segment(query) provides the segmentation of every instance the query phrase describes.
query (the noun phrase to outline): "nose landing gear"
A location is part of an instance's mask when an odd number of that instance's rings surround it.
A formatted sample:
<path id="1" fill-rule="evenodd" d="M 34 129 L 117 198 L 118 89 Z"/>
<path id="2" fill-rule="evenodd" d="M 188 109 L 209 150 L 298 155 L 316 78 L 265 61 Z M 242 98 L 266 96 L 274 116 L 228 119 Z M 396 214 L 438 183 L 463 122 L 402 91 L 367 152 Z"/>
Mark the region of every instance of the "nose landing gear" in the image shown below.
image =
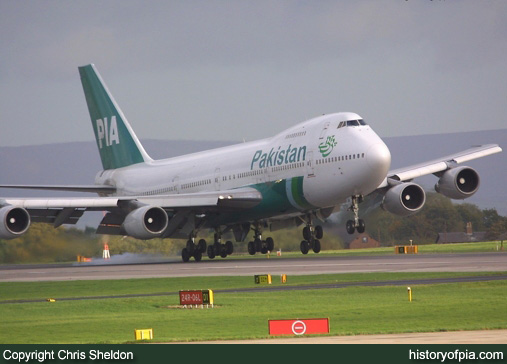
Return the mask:
<path id="1" fill-rule="evenodd" d="M 353 234 L 356 229 L 358 233 L 364 233 L 365 229 L 365 223 L 363 219 L 359 219 L 359 205 L 363 200 L 363 195 L 353 195 L 352 198 L 352 202 L 349 208 L 354 214 L 354 220 L 348 220 L 346 223 L 346 229 L 348 234 Z"/>

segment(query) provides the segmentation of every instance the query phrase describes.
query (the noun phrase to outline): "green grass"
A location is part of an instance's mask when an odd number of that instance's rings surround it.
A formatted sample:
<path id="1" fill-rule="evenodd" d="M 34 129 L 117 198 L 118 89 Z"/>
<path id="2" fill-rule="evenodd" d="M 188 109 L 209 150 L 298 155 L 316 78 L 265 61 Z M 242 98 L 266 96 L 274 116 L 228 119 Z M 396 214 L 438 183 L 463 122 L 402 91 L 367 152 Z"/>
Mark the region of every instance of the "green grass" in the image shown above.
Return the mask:
<path id="1" fill-rule="evenodd" d="M 121 343 L 133 341 L 135 329 L 153 328 L 155 341 L 179 341 L 267 337 L 267 319 L 329 317 L 331 324 L 331 335 L 342 335 L 507 328 L 507 281 L 469 283 L 420 285 L 413 286 L 413 302 L 408 302 L 406 287 L 389 286 L 381 287 L 354 287 L 305 291 L 284 291 L 220 294 L 215 295 L 216 308 L 212 309 L 189 309 L 169 308 L 179 304 L 177 295 L 172 296 L 65 301 L 0 305 L 0 343 Z M 87 296 L 109 294 L 168 292 L 182 289 L 211 288 L 254 287 L 253 277 L 200 277 L 195 278 L 140 279 L 132 280 L 0 284 L 1 300 L 28 298 Z M 299 284 L 437 277 L 443 276 L 474 275 L 470 273 L 451 274 L 443 273 L 385 273 L 381 274 L 353 274 L 310 276 L 289 276 L 290 284 Z"/>
<path id="2" fill-rule="evenodd" d="M 418 245 L 419 254 L 469 253 L 492 252 L 502 252 L 502 243 L 499 241 L 491 241 L 489 242 L 461 243 L 449 244 L 428 244 Z M 350 249 L 328 250 L 322 250 L 318 255 L 310 251 L 307 255 L 302 255 L 300 251 L 282 251 L 282 257 L 277 257 L 275 252 L 271 253 L 270 259 L 299 258 L 303 259 L 311 257 L 328 256 L 361 256 L 390 255 L 395 254 L 395 249 L 393 245 L 390 247 L 368 248 L 362 249 Z M 252 259 L 252 257 L 246 253 L 241 253 L 233 255 L 234 259 Z M 507 242 L 504 242 L 503 251 L 507 251 Z M 400 242 L 399 245 L 409 245 L 409 242 Z M 277 250 L 276 244 L 274 249 Z M 413 245 L 417 245 L 415 241 Z M 202 258 L 207 260 L 207 257 Z"/>
<path id="3" fill-rule="evenodd" d="M 217 290 L 256 287 L 253 276 L 219 276 L 211 277 L 144 278 L 134 279 L 78 281 L 56 282 L 52 281 L 34 282 L 0 282 L 0 301 L 15 300 L 32 300 L 52 298 L 63 298 L 135 294 L 164 293 L 188 289 L 210 289 Z M 442 277 L 458 277 L 478 275 L 494 275 L 505 274 L 505 272 L 480 272 L 476 273 L 462 272 L 452 272 L 398 273 L 381 272 L 375 273 L 328 274 L 316 275 L 289 275 L 287 285 L 291 286 L 317 284 L 324 284 L 346 282 L 357 282 L 431 278 Z M 280 277 L 274 274 L 272 287 L 281 286 Z"/>
<path id="4" fill-rule="evenodd" d="M 450 244 L 436 244 L 418 245 L 419 254 L 450 253 L 467 253 L 490 252 L 499 252 L 502 246 L 500 241 L 492 241 L 490 242 L 462 243 Z M 369 248 L 361 249 L 351 249 L 335 250 L 321 251 L 318 255 L 327 256 L 325 255 L 348 256 L 377 255 L 387 255 L 394 254 L 394 246 L 392 247 Z M 292 257 L 301 256 L 301 252 L 283 252 L 282 257 Z M 507 242 L 505 242 L 503 251 L 507 251 Z M 401 243 L 398 245 L 409 245 L 408 241 L 407 243 Z M 307 256 L 317 256 L 311 253 L 310 252 Z M 413 245 L 417 245 L 415 241 Z"/>

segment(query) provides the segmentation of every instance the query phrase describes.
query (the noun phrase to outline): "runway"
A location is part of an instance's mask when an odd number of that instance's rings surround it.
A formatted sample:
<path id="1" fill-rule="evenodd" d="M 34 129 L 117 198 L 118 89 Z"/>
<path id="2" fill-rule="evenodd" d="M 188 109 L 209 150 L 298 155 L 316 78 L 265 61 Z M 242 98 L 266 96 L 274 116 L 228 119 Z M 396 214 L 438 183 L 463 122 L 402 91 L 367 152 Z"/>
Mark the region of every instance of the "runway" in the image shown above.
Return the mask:
<path id="1" fill-rule="evenodd" d="M 470 272 L 493 271 L 507 271 L 507 252 L 487 253 L 444 254 L 410 255 L 364 256 L 347 257 L 339 256 L 314 255 L 304 256 L 300 258 L 283 258 L 273 257 L 269 259 L 259 256 L 242 259 L 235 259 L 231 257 L 225 259 L 205 260 L 198 263 L 192 261 L 188 263 L 183 263 L 178 259 L 146 263 L 114 264 L 99 264 L 102 260 L 98 260 L 91 264 L 59 265 L 55 264 L 45 265 L 8 265 L 0 266 L 0 282 L 47 281 L 92 280 L 166 277 L 203 276 L 235 276 L 261 274 L 268 274 L 309 275 L 318 274 L 372 272 Z"/>

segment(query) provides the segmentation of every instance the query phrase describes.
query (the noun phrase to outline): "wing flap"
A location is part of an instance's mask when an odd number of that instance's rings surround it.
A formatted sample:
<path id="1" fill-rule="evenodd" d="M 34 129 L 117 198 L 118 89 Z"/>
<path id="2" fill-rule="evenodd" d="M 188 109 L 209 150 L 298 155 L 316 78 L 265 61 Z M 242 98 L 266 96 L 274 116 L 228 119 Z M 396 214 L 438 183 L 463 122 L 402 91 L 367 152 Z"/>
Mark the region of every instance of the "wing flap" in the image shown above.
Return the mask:
<path id="1" fill-rule="evenodd" d="M 75 209 L 30 209 L 29 211 L 32 222 L 50 223 L 57 227 L 63 224 L 76 224 L 81 216 L 84 214 L 84 210 Z"/>

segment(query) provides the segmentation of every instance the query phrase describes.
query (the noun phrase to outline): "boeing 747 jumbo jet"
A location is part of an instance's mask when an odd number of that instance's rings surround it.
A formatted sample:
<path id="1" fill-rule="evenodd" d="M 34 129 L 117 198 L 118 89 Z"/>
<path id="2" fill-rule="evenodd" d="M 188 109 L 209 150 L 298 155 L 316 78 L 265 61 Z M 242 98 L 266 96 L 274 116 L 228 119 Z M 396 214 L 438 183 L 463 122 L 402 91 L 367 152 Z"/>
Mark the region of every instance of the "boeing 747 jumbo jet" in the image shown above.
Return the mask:
<path id="1" fill-rule="evenodd" d="M 252 229 L 253 236 L 248 243 L 248 251 L 251 255 L 273 251 L 275 243 L 271 237 L 264 238 L 263 232 L 304 225 L 300 248 L 302 253 L 319 252 L 323 231 L 319 221 L 324 221 L 338 207 L 349 200 L 353 218 L 346 223 L 347 233 L 364 232 L 366 224 L 359 217 L 359 205 L 365 196 L 373 196 L 386 211 L 403 216 L 414 214 L 425 204 L 425 191 L 411 180 L 422 175 L 433 174 L 438 178 L 435 188 L 437 192 L 454 199 L 469 198 L 479 189 L 479 175 L 475 170 L 461 164 L 470 160 L 501 152 L 499 145 L 485 145 L 417 165 L 390 171 L 391 157 L 389 150 L 382 140 L 360 116 L 354 113 L 344 112 L 320 116 L 298 124 L 270 138 L 162 160 L 153 160 L 146 152 L 94 66 L 78 67 L 103 167 L 92 186 L 34 186 L 4 185 L 0 187 L 95 192 L 99 197 L 79 198 L 0 198 L 0 239 L 13 239 L 27 232 L 31 222 L 45 222 L 57 227 L 63 224 L 75 224 L 85 211 L 105 211 L 105 215 L 97 229 L 97 234 L 126 235 L 140 239 L 163 238 L 187 239 L 187 243 L 181 254 L 185 263 L 192 257 L 199 262 L 205 252 L 211 260 L 219 255 L 223 258 L 233 253 L 232 241 L 222 242 L 222 234 L 232 232 L 237 242 L 244 242 Z M 213 245 L 203 239 L 197 240 L 199 232 L 215 230 Z"/>

